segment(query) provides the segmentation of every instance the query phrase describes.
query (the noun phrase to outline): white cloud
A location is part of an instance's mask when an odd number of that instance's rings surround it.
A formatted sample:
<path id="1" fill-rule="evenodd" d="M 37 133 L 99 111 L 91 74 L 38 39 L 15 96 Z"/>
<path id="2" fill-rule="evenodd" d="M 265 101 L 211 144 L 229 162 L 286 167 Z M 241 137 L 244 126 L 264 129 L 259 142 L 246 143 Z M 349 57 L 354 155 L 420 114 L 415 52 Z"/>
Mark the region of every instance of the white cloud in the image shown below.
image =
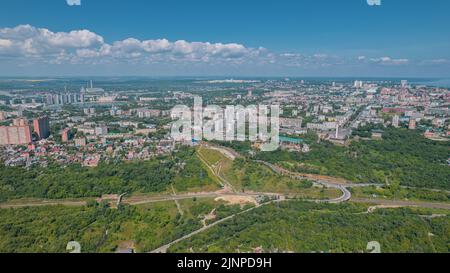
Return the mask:
<path id="1" fill-rule="evenodd" d="M 324 59 L 329 57 L 327 54 L 317 53 L 313 55 L 314 57 L 320 59 Z"/>
<path id="2" fill-rule="evenodd" d="M 410 60 L 405 58 L 381 57 L 372 57 L 360 55 L 343 57 L 325 53 L 305 54 L 294 52 L 284 52 L 276 53 L 262 47 L 254 48 L 237 43 L 192 42 L 184 40 L 172 41 L 165 39 L 157 39 L 141 40 L 133 38 L 108 42 L 101 36 L 88 30 L 76 30 L 68 32 L 56 32 L 43 28 L 39 28 L 29 25 L 20 25 L 12 28 L 0 28 L 0 60 L 7 60 L 11 63 L 22 64 L 84 64 L 138 64 L 144 66 L 152 64 L 169 66 L 178 65 L 186 67 L 206 65 L 207 69 L 225 66 L 235 69 L 240 66 L 246 66 L 250 69 L 269 66 L 280 71 L 286 68 L 293 70 L 302 70 L 314 69 L 318 71 L 324 68 L 343 66 L 354 67 L 354 65 L 371 67 L 383 65 L 390 66 L 411 65 Z M 449 59 L 435 59 L 427 61 L 412 63 L 435 65 L 450 63 Z"/>
<path id="3" fill-rule="evenodd" d="M 403 58 L 397 58 L 397 59 L 385 56 L 386 57 L 372 58 L 368 60 L 372 63 L 384 65 L 405 65 L 409 63 L 409 59 Z M 365 56 L 364 58 L 359 58 L 360 61 L 362 61 L 366 60 Z"/>
<path id="4" fill-rule="evenodd" d="M 33 58 L 49 62 L 68 61 L 82 63 L 105 61 L 139 61 L 143 63 L 160 62 L 194 62 L 217 63 L 221 62 L 238 63 L 261 57 L 268 52 L 263 48 L 248 48 L 241 44 L 233 43 L 228 44 L 204 42 L 190 42 L 182 40 L 172 42 L 166 39 L 146 40 L 142 41 L 134 38 L 116 41 L 111 44 L 106 43 L 102 36 L 87 30 L 78 30 L 67 32 L 53 32 L 44 28 L 38 28 L 28 25 L 22 25 L 12 28 L 0 28 L 0 55 Z"/>
<path id="5" fill-rule="evenodd" d="M 81 0 L 66 0 L 67 4 L 70 6 L 81 6 Z"/>
<path id="6" fill-rule="evenodd" d="M 8 48 L 12 46 L 12 42 L 10 40 L 6 39 L 0 39 L 0 47 Z"/>
<path id="7" fill-rule="evenodd" d="M 43 28 L 38 28 L 28 25 L 22 25 L 12 28 L 4 28 L 0 29 L 0 39 L 7 42 L 2 42 L 2 46 L 0 46 L 0 55 L 7 53 L 17 56 L 30 57 L 40 57 L 38 58 L 48 57 L 66 52 L 68 53 L 79 48 L 92 48 L 103 45 L 104 41 L 102 37 L 94 33 L 87 30 L 80 30 L 68 32 L 53 32 Z M 3 48 L 4 44 L 9 45 L 7 49 Z"/>

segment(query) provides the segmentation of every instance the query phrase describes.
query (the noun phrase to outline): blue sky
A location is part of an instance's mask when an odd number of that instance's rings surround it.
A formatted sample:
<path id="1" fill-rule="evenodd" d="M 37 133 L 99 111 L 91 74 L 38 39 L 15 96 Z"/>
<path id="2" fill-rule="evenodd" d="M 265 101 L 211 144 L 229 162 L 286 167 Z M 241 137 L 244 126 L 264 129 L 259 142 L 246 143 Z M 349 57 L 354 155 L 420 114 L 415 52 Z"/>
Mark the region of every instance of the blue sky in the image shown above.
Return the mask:
<path id="1" fill-rule="evenodd" d="M 81 5 L 69 6 L 65 0 L 2 0 L 0 14 L 0 75 L 143 75 L 154 76 L 167 75 L 300 76 L 374 76 L 450 77 L 450 0 L 382 0 L 382 6 L 369 6 L 366 0 L 308 0 L 248 1 L 182 0 L 149 1 L 145 0 L 81 0 Z"/>

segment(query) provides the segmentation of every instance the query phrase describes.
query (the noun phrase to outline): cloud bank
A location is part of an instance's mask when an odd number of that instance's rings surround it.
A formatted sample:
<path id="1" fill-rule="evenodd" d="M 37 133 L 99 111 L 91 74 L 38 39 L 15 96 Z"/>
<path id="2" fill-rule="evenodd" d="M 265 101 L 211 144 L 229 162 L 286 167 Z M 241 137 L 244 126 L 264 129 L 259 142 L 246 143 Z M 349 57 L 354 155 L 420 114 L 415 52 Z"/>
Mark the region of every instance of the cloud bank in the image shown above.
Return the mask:
<path id="1" fill-rule="evenodd" d="M 172 42 L 166 39 L 148 40 L 141 41 L 134 38 L 130 38 L 109 44 L 105 42 L 103 37 L 88 30 L 77 30 L 69 32 L 53 32 L 44 28 L 37 28 L 30 25 L 22 25 L 12 28 L 0 28 L 0 57 L 26 58 L 30 60 L 58 63 L 87 63 L 110 62 L 133 62 L 152 63 L 165 62 L 172 63 L 193 62 L 216 63 L 240 63 L 257 59 L 269 55 L 264 48 L 249 48 L 237 43 L 231 43 L 189 42 L 182 40 Z"/>
<path id="2" fill-rule="evenodd" d="M 295 71 L 304 69 L 317 70 L 336 67 L 400 67 L 412 65 L 411 59 L 386 56 L 340 56 L 322 53 L 310 54 L 304 54 L 296 52 L 286 52 L 276 53 L 262 47 L 253 48 L 237 43 L 192 42 L 183 40 L 173 41 L 162 39 L 141 40 L 133 38 L 115 41 L 108 43 L 102 36 L 88 30 L 75 30 L 68 32 L 54 32 L 45 28 L 39 28 L 29 25 L 20 25 L 12 28 L 0 28 L 0 60 L 6 60 L 10 63 L 19 65 L 48 64 L 65 66 L 76 65 L 138 65 L 142 67 L 149 66 L 183 66 L 185 70 L 187 66 L 201 66 L 208 72 L 208 66 L 217 68 L 224 67 L 238 68 L 245 67 L 249 70 L 261 68 L 277 71 L 288 69 Z M 448 65 L 448 59 L 427 60 L 416 61 L 416 65 Z M 80 1 L 71 1 L 74 6 Z"/>

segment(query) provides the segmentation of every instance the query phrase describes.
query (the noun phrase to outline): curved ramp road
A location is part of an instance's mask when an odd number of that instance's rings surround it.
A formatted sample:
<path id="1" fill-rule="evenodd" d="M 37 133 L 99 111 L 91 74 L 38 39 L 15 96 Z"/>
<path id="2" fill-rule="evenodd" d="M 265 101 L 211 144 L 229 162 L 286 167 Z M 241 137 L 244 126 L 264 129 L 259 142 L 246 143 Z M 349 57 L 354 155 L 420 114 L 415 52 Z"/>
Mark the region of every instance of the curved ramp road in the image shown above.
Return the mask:
<path id="1" fill-rule="evenodd" d="M 169 248 L 175 244 L 190 238 L 198 234 L 222 223 L 234 218 L 239 215 L 252 211 L 258 208 L 275 202 L 279 202 L 286 201 L 283 197 L 283 200 L 277 200 L 265 203 L 261 205 L 236 214 L 230 216 L 217 221 L 212 224 L 206 226 L 199 229 L 172 242 L 152 251 L 151 253 L 166 253 Z M 340 189 L 343 193 L 341 197 L 331 200 L 311 200 L 309 201 L 320 203 L 340 203 L 345 202 L 351 199 L 351 194 L 349 190 L 341 185 L 333 183 L 327 183 L 326 181 L 316 180 L 315 182 L 324 186 L 329 187 Z M 295 177 L 297 179 L 304 179 L 304 177 L 299 176 L 272 164 L 262 161 L 256 161 L 267 166 L 275 172 L 283 175 L 287 175 Z M 220 176 L 218 172 L 212 172 L 217 176 L 220 180 Z M 204 160 L 203 162 L 210 168 L 212 168 Z M 221 149 L 217 149 L 215 150 L 221 151 Z"/>
<path id="2" fill-rule="evenodd" d="M 139 196 L 132 196 L 128 198 L 123 198 L 126 194 L 120 195 L 120 201 L 125 204 L 132 205 L 140 205 L 150 203 L 173 201 L 195 198 L 214 198 L 222 196 L 243 196 L 248 197 L 266 196 L 278 198 L 278 200 L 271 201 L 227 217 L 199 229 L 159 248 L 151 252 L 154 253 L 165 253 L 171 246 L 236 217 L 236 216 L 250 212 L 260 207 L 279 202 L 288 201 L 285 197 L 278 194 L 270 193 L 256 193 L 258 192 L 236 193 L 233 191 L 230 183 L 220 175 L 220 171 L 211 166 L 199 155 L 200 160 L 205 164 L 223 185 L 224 190 L 215 192 L 195 193 L 176 195 L 152 196 L 153 197 Z M 342 196 L 338 198 L 330 200 L 308 200 L 306 201 L 321 203 L 331 203 L 335 204 L 349 201 L 361 203 L 377 204 L 383 206 L 389 206 L 406 207 L 404 206 L 431 208 L 450 209 L 450 204 L 425 202 L 401 201 L 373 199 L 353 199 L 351 193 L 348 189 L 354 187 L 383 186 L 379 184 L 353 184 L 342 179 L 330 177 L 308 175 L 292 172 L 270 163 L 262 161 L 254 161 L 266 166 L 276 173 L 282 175 L 288 176 L 294 179 L 307 179 L 329 188 L 336 188 L 342 191 Z M 10 203 L 0 204 L 0 208 L 16 208 L 46 206 L 58 205 L 73 206 L 85 206 L 87 201 L 61 200 L 54 201 L 46 200 L 44 201 L 32 201 L 20 203 Z M 229 158 L 237 158 L 239 154 L 230 149 L 222 149 L 221 147 L 213 146 L 215 150 L 219 151 Z M 205 147 L 211 147 L 205 144 Z"/>
<path id="3" fill-rule="evenodd" d="M 301 174 L 295 173 L 284 169 L 268 162 L 262 161 L 254 161 L 261 164 L 266 166 L 276 173 L 282 175 L 288 176 L 294 179 L 301 180 L 307 179 L 313 181 L 318 184 L 322 185 L 329 188 L 336 188 L 342 191 L 343 195 L 339 198 L 331 200 L 326 200 L 324 201 L 320 200 L 316 200 L 316 202 L 338 203 L 345 202 L 350 200 L 352 196 L 350 191 L 346 188 L 349 184 L 343 184 L 339 180 L 334 181 L 330 181 L 321 179 L 314 179 L 310 177 L 307 177 Z"/>

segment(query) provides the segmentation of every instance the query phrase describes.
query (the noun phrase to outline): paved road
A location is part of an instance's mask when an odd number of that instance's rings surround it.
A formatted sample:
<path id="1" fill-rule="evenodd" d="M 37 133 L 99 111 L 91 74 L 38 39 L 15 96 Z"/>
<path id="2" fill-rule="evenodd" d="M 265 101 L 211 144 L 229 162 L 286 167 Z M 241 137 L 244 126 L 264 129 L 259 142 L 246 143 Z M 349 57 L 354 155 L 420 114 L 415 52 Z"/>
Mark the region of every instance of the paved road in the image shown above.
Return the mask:
<path id="1" fill-rule="evenodd" d="M 415 206 L 433 208 L 445 208 L 450 209 L 450 204 L 419 203 L 415 202 L 394 201 L 390 201 L 366 199 L 352 199 L 351 193 L 347 187 L 357 187 L 372 186 L 375 184 L 355 184 L 351 185 L 346 183 L 342 184 L 338 181 L 332 181 L 307 178 L 319 184 L 329 187 L 340 189 L 343 193 L 341 197 L 331 200 L 308 200 L 319 203 L 340 203 L 348 201 L 351 199 L 356 202 L 367 203 L 373 203 L 390 206 Z M 182 237 L 151 252 L 152 253 L 166 253 L 171 246 L 190 238 L 211 228 L 229 220 L 239 215 L 252 211 L 258 207 L 253 208 L 231 216 L 222 219 Z M 307 177 L 286 170 L 280 167 L 264 161 L 256 161 L 267 166 L 275 172 L 283 175 L 287 175 L 295 179 L 304 179 Z M 282 202 L 279 200 L 275 201 L 264 204 L 265 205 L 275 202 Z"/>
<path id="2" fill-rule="evenodd" d="M 342 196 L 336 199 L 330 200 L 316 200 L 316 202 L 338 203 L 345 202 L 350 200 L 352 196 L 350 192 L 347 188 L 348 184 L 340 182 L 339 180 L 333 181 L 326 180 L 322 179 L 314 179 L 310 177 L 307 177 L 302 174 L 295 173 L 284 169 L 276 165 L 263 161 L 254 161 L 261 164 L 266 166 L 276 173 L 281 175 L 285 175 L 290 177 L 294 179 L 302 180 L 306 179 L 314 181 L 314 182 L 329 188 L 335 188 L 341 190 L 343 194 Z"/>
<path id="3" fill-rule="evenodd" d="M 261 206 L 267 205 L 276 202 L 281 202 L 281 199 L 275 201 L 269 202 L 261 205 L 239 213 L 230 216 L 222 219 L 213 223 L 182 237 L 151 252 L 152 253 L 166 253 L 169 248 L 175 244 L 190 238 L 217 225 L 232 219 L 237 216 L 251 211 Z M 323 185 L 329 187 L 340 189 L 344 193 L 341 197 L 331 200 L 309 200 L 313 202 L 324 203 L 340 203 L 345 202 L 351 199 L 351 195 L 350 191 L 342 185 L 334 183 L 329 183 L 325 181 L 316 180 L 315 182 Z M 280 174 L 292 176 L 297 179 L 304 179 L 304 178 L 290 172 L 272 164 L 262 161 L 256 161 L 267 166 L 275 172 Z M 212 173 L 221 179 L 220 174 L 215 172 Z M 204 162 L 207 166 L 211 168 L 205 161 Z M 285 201 L 284 198 L 282 201 Z M 221 151 L 220 149 L 217 150 Z"/>
<path id="4" fill-rule="evenodd" d="M 348 188 L 355 187 L 378 186 L 374 184 L 351 184 L 340 179 L 329 177 L 322 179 L 315 179 L 310 176 L 306 176 L 302 174 L 291 172 L 273 164 L 262 161 L 256 161 L 265 165 L 277 173 L 288 176 L 295 179 L 308 179 L 324 186 L 341 190 L 343 194 L 341 197 L 331 200 L 308 200 L 319 203 L 340 203 L 352 200 L 352 202 L 365 203 L 369 203 L 387 206 L 405 206 L 446 209 L 450 209 L 450 204 L 422 202 L 396 201 L 375 199 L 352 199 L 352 196 Z M 269 193 L 235 193 L 228 191 L 226 185 L 229 183 L 213 168 L 202 158 L 201 159 L 210 169 L 217 178 L 222 182 L 224 182 L 225 190 L 208 193 L 196 193 L 177 195 L 147 197 L 143 196 L 135 197 L 137 196 L 122 200 L 123 203 L 131 205 L 140 205 L 150 203 L 173 201 L 195 198 L 212 198 L 229 195 L 236 196 L 254 197 L 263 195 L 279 197 L 279 194 Z M 286 201 L 282 197 L 281 200 L 272 201 L 224 218 L 182 237 L 151 252 L 154 253 L 164 253 L 173 245 L 229 220 L 239 215 L 244 214 L 266 205 L 277 202 Z M 80 206 L 84 206 L 88 203 L 85 201 L 53 201 L 31 202 L 20 204 L 0 204 L 0 208 L 12 208 L 31 207 L 55 205 Z M 231 151 L 226 150 L 227 155 L 230 156 Z M 219 148 L 219 151 L 225 152 Z"/>
<path id="5" fill-rule="evenodd" d="M 244 193 L 235 193 L 219 191 L 215 192 L 196 193 L 180 194 L 176 195 L 146 196 L 132 196 L 128 198 L 122 198 L 121 204 L 125 204 L 134 206 L 139 205 L 162 202 L 183 200 L 195 198 L 199 199 L 210 198 L 215 198 L 223 196 L 252 197 L 265 196 L 276 197 L 280 195 L 276 193 L 248 192 Z M 69 206 L 87 206 L 87 201 L 77 201 L 55 200 L 46 200 L 44 201 L 32 201 L 21 203 L 6 203 L 0 204 L 0 209 L 7 208 L 41 207 L 44 206 L 56 206 L 60 205 Z"/>
<path id="6" fill-rule="evenodd" d="M 320 203 L 327 203 L 336 204 L 345 202 L 349 201 L 352 197 L 351 193 L 346 187 L 342 186 L 332 186 L 342 191 L 343 195 L 340 197 L 335 199 L 329 200 L 311 200 Z"/>
<path id="7" fill-rule="evenodd" d="M 239 215 L 241 215 L 252 211 L 263 206 L 274 203 L 279 202 L 281 201 L 277 200 L 276 201 L 272 201 L 249 209 L 233 215 L 227 217 L 217 221 L 211 224 L 201 228 L 172 242 L 158 248 L 150 252 L 153 253 L 166 253 L 169 248 L 174 245 L 180 242 L 190 238 L 209 229 L 234 218 Z"/>
<path id="8" fill-rule="evenodd" d="M 223 196 L 234 196 L 251 197 L 255 197 L 263 195 L 271 196 L 275 196 L 277 194 L 269 193 L 256 193 L 252 192 L 246 193 L 224 193 L 220 191 L 215 192 L 205 193 L 183 194 L 179 194 L 175 196 L 171 195 L 161 196 L 149 197 L 143 196 L 135 197 L 131 197 L 124 200 L 123 201 L 124 204 L 133 205 L 141 205 L 150 203 L 154 203 L 170 201 L 183 200 L 195 198 L 199 199 L 204 198 L 215 198 Z"/>
<path id="9" fill-rule="evenodd" d="M 369 203 L 388 206 L 406 206 L 434 208 L 450 209 L 450 204 L 431 203 L 423 202 L 394 201 L 374 199 L 352 199 L 352 196 L 348 188 L 353 187 L 373 186 L 375 184 L 350 184 L 338 179 L 331 181 L 330 178 L 324 179 L 313 179 L 300 174 L 291 172 L 280 167 L 264 161 L 256 161 L 265 165 L 271 169 L 276 173 L 289 176 L 295 179 L 308 179 L 324 186 L 341 190 L 343 194 L 341 197 L 331 200 L 308 200 L 319 203 L 340 203 L 352 200 L 352 202 Z M 229 195 L 237 196 L 254 197 L 263 195 L 280 197 L 278 194 L 268 193 L 233 193 L 226 190 L 209 193 L 199 193 L 176 195 L 147 197 L 143 196 L 137 197 L 132 197 L 122 200 L 123 203 L 131 205 L 140 205 L 150 203 L 173 201 L 195 198 L 212 198 Z M 151 253 L 165 253 L 171 246 L 207 230 L 211 228 L 234 218 L 239 215 L 247 213 L 263 206 L 277 202 L 286 201 L 282 197 L 281 200 L 272 201 L 252 208 L 219 220 L 209 225 L 203 227 L 155 250 Z M 57 205 L 80 206 L 86 205 L 85 201 L 44 201 L 40 203 L 10 204 L 0 204 L 0 208 L 14 208 L 40 206 Z M 226 185 L 228 184 L 206 161 L 201 159 L 221 181 Z"/>

